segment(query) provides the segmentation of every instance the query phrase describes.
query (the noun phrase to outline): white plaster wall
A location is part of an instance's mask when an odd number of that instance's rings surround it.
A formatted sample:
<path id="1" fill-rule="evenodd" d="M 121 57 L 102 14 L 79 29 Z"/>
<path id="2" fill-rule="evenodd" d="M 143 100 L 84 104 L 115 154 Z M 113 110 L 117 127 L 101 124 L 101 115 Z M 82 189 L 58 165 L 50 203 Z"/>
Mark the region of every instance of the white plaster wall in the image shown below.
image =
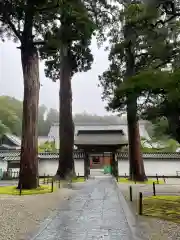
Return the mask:
<path id="1" fill-rule="evenodd" d="M 78 175 L 79 173 L 79 176 L 84 176 L 84 160 L 75 160 L 75 170 L 77 177 Z"/>
<path id="2" fill-rule="evenodd" d="M 144 161 L 144 164 L 147 177 L 149 175 L 155 175 L 157 173 L 159 175 L 171 176 L 175 176 L 176 175 L 176 171 L 180 171 L 180 161 L 175 161 L 171 160 L 167 161 L 159 160 L 161 161 Z"/>
<path id="3" fill-rule="evenodd" d="M 18 168 L 10 168 L 7 170 L 14 172 L 19 172 L 21 170 Z"/>
<path id="4" fill-rule="evenodd" d="M 41 176 L 48 175 L 52 176 L 55 175 L 58 167 L 58 160 L 41 160 L 39 163 L 39 175 Z M 78 172 L 80 176 L 84 176 L 84 160 L 75 160 L 75 171 L 78 176 Z"/>
<path id="5" fill-rule="evenodd" d="M 119 161 L 118 162 L 118 172 L 119 176 L 124 176 L 126 172 L 126 175 L 130 174 L 129 173 L 129 162 L 126 160 L 121 160 Z"/>
<path id="6" fill-rule="evenodd" d="M 147 176 L 153 176 L 157 174 L 159 175 L 172 176 L 176 176 L 176 171 L 180 171 L 180 163 L 179 159 L 178 161 L 173 160 L 165 161 L 161 160 L 157 161 L 145 160 L 144 163 L 145 171 Z M 118 163 L 118 167 L 119 175 L 125 175 L 125 172 L 128 176 L 129 172 L 129 162 L 126 160 L 119 160 Z"/>
<path id="7" fill-rule="evenodd" d="M 46 177 L 48 175 L 52 176 L 55 175 L 58 167 L 58 160 L 42 160 L 40 161 L 39 162 L 39 176 L 44 176 L 45 173 Z"/>
<path id="8" fill-rule="evenodd" d="M 0 160 L 0 170 L 1 168 L 3 172 L 6 171 L 7 171 L 7 162 L 2 160 Z"/>

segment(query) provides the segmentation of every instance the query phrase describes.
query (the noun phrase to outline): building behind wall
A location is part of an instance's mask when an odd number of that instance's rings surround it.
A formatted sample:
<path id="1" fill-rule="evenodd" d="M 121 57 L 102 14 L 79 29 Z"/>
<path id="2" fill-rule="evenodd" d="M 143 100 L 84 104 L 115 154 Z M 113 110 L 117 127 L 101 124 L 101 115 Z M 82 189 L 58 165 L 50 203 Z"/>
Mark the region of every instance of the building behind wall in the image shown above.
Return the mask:
<path id="1" fill-rule="evenodd" d="M 97 116 L 80 115 L 74 117 L 75 133 L 74 138 L 75 148 L 84 149 L 89 153 L 90 166 L 93 168 L 100 168 L 111 163 L 111 159 L 110 155 L 109 157 L 101 155 L 103 152 L 107 152 L 113 146 L 118 146 L 119 150 L 123 146 L 128 144 L 128 134 L 127 121 L 117 116 L 107 116 L 103 117 Z M 56 148 L 59 149 L 59 123 L 54 123 L 51 127 L 48 136 L 55 139 Z M 147 139 L 151 139 L 150 138 L 146 129 L 147 121 L 140 120 L 139 122 L 140 136 Z M 113 149 L 117 148 L 112 148 Z"/>

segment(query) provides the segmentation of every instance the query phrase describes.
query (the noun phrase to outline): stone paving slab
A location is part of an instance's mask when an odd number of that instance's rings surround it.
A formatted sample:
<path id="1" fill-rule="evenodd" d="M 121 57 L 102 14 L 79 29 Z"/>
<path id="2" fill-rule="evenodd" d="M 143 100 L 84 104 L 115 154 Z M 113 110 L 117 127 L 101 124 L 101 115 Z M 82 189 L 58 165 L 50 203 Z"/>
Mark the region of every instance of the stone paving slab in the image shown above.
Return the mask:
<path id="1" fill-rule="evenodd" d="M 93 180 L 89 180 L 85 185 L 86 186 L 77 193 L 73 198 L 65 202 L 63 206 L 57 213 L 55 217 L 48 225 L 45 229 L 38 234 L 33 240 L 56 240 L 60 239 L 65 240 L 127 240 L 133 240 L 133 237 L 125 216 L 122 206 L 118 197 L 117 189 L 113 180 L 112 177 L 106 177 Z"/>

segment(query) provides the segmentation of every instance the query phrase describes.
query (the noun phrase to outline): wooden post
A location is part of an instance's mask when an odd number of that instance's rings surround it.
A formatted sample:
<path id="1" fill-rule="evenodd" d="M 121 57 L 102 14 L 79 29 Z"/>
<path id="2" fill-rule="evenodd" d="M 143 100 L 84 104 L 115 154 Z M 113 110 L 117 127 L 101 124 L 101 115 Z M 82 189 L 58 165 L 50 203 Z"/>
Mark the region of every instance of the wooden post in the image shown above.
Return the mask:
<path id="1" fill-rule="evenodd" d="M 141 191 L 139 194 L 139 215 L 142 215 L 143 211 L 143 196 Z"/>
<path id="2" fill-rule="evenodd" d="M 22 184 L 20 184 L 19 194 L 21 197 L 22 193 Z"/>
<path id="3" fill-rule="evenodd" d="M 129 186 L 130 201 L 132 202 L 132 186 Z"/>
<path id="4" fill-rule="evenodd" d="M 163 180 L 165 184 L 166 182 L 166 180 L 163 174 Z"/>
<path id="5" fill-rule="evenodd" d="M 159 184 L 159 179 L 157 174 L 156 173 L 157 184 Z"/>
<path id="6" fill-rule="evenodd" d="M 47 185 L 49 182 L 49 174 L 47 177 Z"/>
<path id="7" fill-rule="evenodd" d="M 60 189 L 60 179 L 58 183 L 59 187 Z"/>
<path id="8" fill-rule="evenodd" d="M 155 182 L 153 182 L 153 195 L 156 196 L 156 195 Z"/>
<path id="9" fill-rule="evenodd" d="M 125 179 L 127 177 L 125 172 Z"/>
<path id="10" fill-rule="evenodd" d="M 53 178 L 52 177 L 51 188 L 51 192 L 53 192 L 54 184 Z"/>
<path id="11" fill-rule="evenodd" d="M 43 182 L 45 185 L 45 176 L 46 176 L 44 172 L 44 182 Z"/>

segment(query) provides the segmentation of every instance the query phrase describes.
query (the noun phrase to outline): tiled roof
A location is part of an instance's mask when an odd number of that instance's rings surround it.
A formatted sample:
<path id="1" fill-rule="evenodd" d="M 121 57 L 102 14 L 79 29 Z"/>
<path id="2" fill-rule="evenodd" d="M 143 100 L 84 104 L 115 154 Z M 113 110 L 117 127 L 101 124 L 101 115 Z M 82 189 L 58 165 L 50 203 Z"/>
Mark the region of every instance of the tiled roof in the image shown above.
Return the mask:
<path id="1" fill-rule="evenodd" d="M 7 134 L 6 132 L 5 136 L 12 142 L 16 145 L 19 146 L 21 145 L 21 139 L 17 136 L 11 134 Z"/>
<path id="2" fill-rule="evenodd" d="M 121 117 L 115 116 L 104 117 L 92 116 L 85 116 L 77 120 L 76 118 L 74 119 L 75 131 L 75 138 L 78 131 L 83 130 L 122 130 L 127 137 L 128 135 L 127 121 L 124 119 L 119 118 Z M 51 127 L 48 135 L 49 137 L 53 137 L 55 140 L 57 146 L 59 142 L 59 123 L 54 123 Z M 146 129 L 146 125 L 148 121 L 140 120 L 139 121 L 139 128 L 140 136 L 149 140 L 150 140 L 149 134 L 148 133 Z"/>
<path id="3" fill-rule="evenodd" d="M 127 137 L 122 135 L 123 134 L 118 133 L 114 134 L 100 134 L 102 133 L 96 134 L 90 134 L 86 133 L 88 134 L 79 134 L 79 135 L 75 137 L 74 144 L 77 145 L 119 145 L 128 144 L 128 142 Z"/>
<path id="4" fill-rule="evenodd" d="M 180 161 L 180 153 L 176 152 L 172 153 L 164 152 L 158 152 L 154 153 L 143 153 L 142 155 L 144 160 L 145 159 L 155 159 L 153 160 L 159 159 L 157 160 L 162 159 L 179 159 Z M 128 157 L 128 152 L 120 152 L 118 153 L 117 154 L 117 158 L 120 160 L 127 159 Z"/>
<path id="5" fill-rule="evenodd" d="M 5 151 L 0 151 L 0 158 L 3 158 L 3 160 L 8 161 L 14 161 L 12 160 L 16 161 L 20 160 L 20 151 L 11 151 L 3 150 Z M 56 159 L 60 156 L 59 155 L 58 153 L 52 153 L 46 152 L 44 153 L 39 153 L 38 156 L 39 159 Z M 74 159 L 80 159 L 84 158 L 84 152 L 82 151 L 76 150 L 78 151 L 74 151 Z"/>
<path id="6" fill-rule="evenodd" d="M 20 147 L 21 143 L 21 138 L 17 136 L 11 134 L 7 134 L 6 132 L 5 136 L 12 142 L 16 145 Z M 38 145 L 44 144 L 45 142 L 49 141 L 53 141 L 54 139 L 47 136 L 39 136 L 38 139 Z"/>
<path id="7" fill-rule="evenodd" d="M 144 160 L 148 159 L 157 160 L 171 160 L 176 159 L 180 160 L 180 153 L 172 153 L 158 152 L 156 153 L 143 153 L 143 158 Z M 3 150 L 5 151 L 0 151 L 0 158 L 3 158 L 3 160 L 8 161 L 19 161 L 20 159 L 20 151 L 11 151 Z M 41 153 L 38 155 L 39 159 L 57 159 L 59 156 L 59 154 L 57 153 Z M 74 159 L 83 159 L 85 155 L 84 151 L 78 150 L 76 151 L 74 151 Z M 127 160 L 128 158 L 128 152 L 118 152 L 117 155 L 118 160 Z"/>
<path id="8" fill-rule="evenodd" d="M 5 161 L 20 161 L 20 156 L 8 156 L 3 159 Z"/>
<path id="9" fill-rule="evenodd" d="M 13 157 L 20 156 L 20 151 L 17 150 L 15 151 L 3 150 L 5 151 L 0 151 L 0 158 L 8 157 L 15 156 Z"/>

